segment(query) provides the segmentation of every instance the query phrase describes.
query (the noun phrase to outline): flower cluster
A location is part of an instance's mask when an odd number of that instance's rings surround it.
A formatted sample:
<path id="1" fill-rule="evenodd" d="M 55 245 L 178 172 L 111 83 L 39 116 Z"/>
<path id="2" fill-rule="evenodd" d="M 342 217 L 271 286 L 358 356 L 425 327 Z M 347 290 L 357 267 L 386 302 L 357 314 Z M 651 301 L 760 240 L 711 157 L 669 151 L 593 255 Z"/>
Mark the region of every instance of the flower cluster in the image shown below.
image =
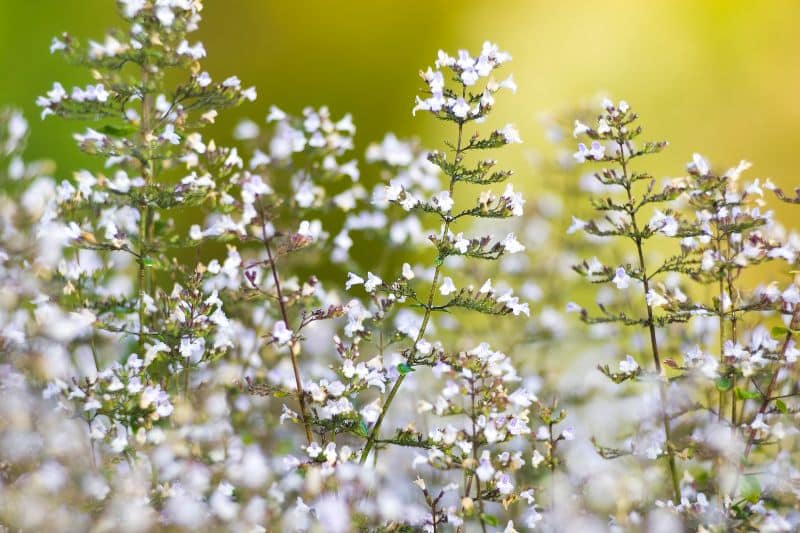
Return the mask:
<path id="1" fill-rule="evenodd" d="M 598 317 L 573 304 L 589 324 L 615 323 L 644 328 L 648 332 L 652 369 L 644 368 L 644 361 L 627 355 L 615 372 L 606 364 L 600 370 L 616 383 L 631 381 L 656 384 L 654 393 L 646 393 L 654 409 L 639 420 L 638 435 L 627 442 L 628 450 L 600 447 L 601 454 L 616 457 L 627 452 L 654 460 L 663 457 L 673 486 L 666 507 L 696 523 L 714 527 L 730 524 L 774 527 L 770 511 L 762 506 L 762 497 L 779 502 L 791 497 L 780 483 L 771 485 L 768 494 L 758 489 L 760 476 L 749 471 L 755 449 L 768 457 L 775 453 L 763 447 L 769 442 L 780 442 L 786 433 L 781 418 L 788 409 L 778 390 L 792 386 L 783 383 L 795 358 L 792 332 L 798 323 L 797 288 L 793 282 L 783 289 L 774 284 L 752 290 L 743 283 L 744 273 L 777 258 L 793 265 L 798 249 L 774 221 L 772 212 L 765 210 L 764 192 L 759 180 L 741 185 L 741 174 L 751 166 L 745 161 L 719 175 L 700 154 L 694 154 L 685 177 L 670 180 L 660 189 L 648 174 L 633 167 L 639 157 L 662 150 L 666 143 L 634 143 L 641 130 L 628 104 L 607 101 L 595 126 L 577 121 L 574 133 L 594 139 L 591 150 L 580 144 L 575 160 L 617 164 L 594 174 L 607 196 L 592 201 L 603 219 L 584 221 L 576 219 L 572 228 L 600 238 L 621 237 L 633 244 L 635 261 L 610 266 L 595 258 L 576 265 L 575 270 L 595 283 L 609 283 L 627 295 L 637 294 L 641 304 L 630 311 L 615 311 L 601 303 Z M 647 244 L 656 239 L 671 239 L 673 252 L 654 254 Z M 782 317 L 786 325 L 767 329 L 763 316 Z M 682 331 L 683 340 L 673 343 L 658 330 Z M 695 480 L 698 470 L 710 477 L 700 488 Z M 717 495 L 717 503 L 709 503 L 711 493 Z M 765 189 L 774 188 L 768 180 Z"/>

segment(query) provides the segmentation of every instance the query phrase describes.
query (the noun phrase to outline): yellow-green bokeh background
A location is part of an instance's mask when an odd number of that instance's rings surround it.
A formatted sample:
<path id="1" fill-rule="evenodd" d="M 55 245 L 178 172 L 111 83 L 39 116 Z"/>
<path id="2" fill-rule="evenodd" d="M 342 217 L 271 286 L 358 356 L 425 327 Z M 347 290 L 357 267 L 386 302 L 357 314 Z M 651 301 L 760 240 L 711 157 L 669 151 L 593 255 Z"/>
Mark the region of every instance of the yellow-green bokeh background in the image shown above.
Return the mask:
<path id="1" fill-rule="evenodd" d="M 796 169 L 800 107 L 800 1 L 605 0 L 601 2 L 515 0 L 487 2 L 426 0 L 386 1 L 365 0 L 327 1 L 206 0 L 205 19 L 198 36 L 210 52 L 204 66 L 217 78 L 233 74 L 258 87 L 258 102 L 224 114 L 212 135 L 227 140 L 232 125 L 245 114 L 261 120 L 271 103 L 297 113 L 305 104 L 328 105 L 337 113 L 351 111 L 359 128 L 359 149 L 391 129 L 401 135 L 418 134 L 429 145 L 441 138 L 438 122 L 427 117 L 412 118 L 410 111 L 418 84 L 417 71 L 433 62 L 437 49 L 478 48 L 484 39 L 496 41 L 515 56 L 507 71 L 513 71 L 520 86 L 517 95 L 498 98 L 496 120 L 517 122 L 528 147 L 542 144 L 542 132 L 535 116 L 544 109 L 564 107 L 601 92 L 627 99 L 641 113 L 649 138 L 670 140 L 671 147 L 651 163 L 655 176 L 679 174 L 693 151 L 700 151 L 723 169 L 744 157 L 755 163 L 751 176 L 769 177 L 790 190 L 800 179 Z M 0 66 L 4 75 L 0 88 L 0 103 L 22 106 L 34 125 L 28 157 L 48 157 L 57 161 L 60 177 L 89 162 L 78 153 L 69 136 L 76 126 L 54 118 L 40 123 L 33 100 L 59 79 L 66 87 L 89 82 L 87 73 L 47 53 L 50 38 L 65 30 L 82 39 L 103 37 L 101 32 L 117 22 L 113 0 L 0 0 Z M 505 150 L 503 162 L 518 169 L 518 183 L 535 183 L 524 159 L 525 146 Z M 797 228 L 791 209 L 780 207 L 781 220 Z"/>

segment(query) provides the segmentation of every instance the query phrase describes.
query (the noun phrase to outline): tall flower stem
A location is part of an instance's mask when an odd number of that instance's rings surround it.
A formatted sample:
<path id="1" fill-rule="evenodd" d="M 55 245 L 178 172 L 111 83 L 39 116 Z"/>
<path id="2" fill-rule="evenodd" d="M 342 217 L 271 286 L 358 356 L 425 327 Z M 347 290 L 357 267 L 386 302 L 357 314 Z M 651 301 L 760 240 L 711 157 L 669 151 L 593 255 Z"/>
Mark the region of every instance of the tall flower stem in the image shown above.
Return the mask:
<path id="1" fill-rule="evenodd" d="M 625 155 L 626 143 L 618 142 L 619 160 L 624 179 L 628 202 L 631 207 L 630 214 L 632 227 L 635 235 L 634 242 L 636 246 L 644 293 L 647 313 L 647 322 L 652 353 L 655 369 L 658 375 L 660 400 L 662 408 L 662 422 L 665 435 L 668 464 L 675 501 L 681 502 L 680 480 L 677 469 L 674 451 L 671 440 L 671 427 L 668 412 L 667 384 L 662 373 L 662 367 L 652 306 L 646 301 L 650 290 L 649 279 L 645 262 L 642 239 L 636 217 L 636 213 L 633 207 L 633 200 Z"/>
<path id="2" fill-rule="evenodd" d="M 307 442 L 310 446 L 313 440 L 311 428 L 308 416 L 303 386 L 299 368 L 298 359 L 301 349 L 300 343 L 293 339 L 288 343 L 295 381 L 296 391 Z M 262 232 L 263 242 L 267 255 L 279 305 L 282 318 L 286 328 L 291 330 L 286 303 L 283 296 L 280 279 L 270 243 L 272 238 L 268 236 L 266 224 L 266 220 L 263 208 L 259 208 L 259 214 L 262 227 Z"/>
<path id="3" fill-rule="evenodd" d="M 149 225 L 153 215 L 149 204 L 145 201 L 140 207 L 139 218 L 139 243 L 137 263 L 138 267 L 138 285 L 139 353 L 140 357 L 144 355 L 145 331 L 146 327 L 145 323 L 146 319 L 145 298 L 147 292 L 146 279 L 147 257 L 150 251 L 149 236 L 150 230 Z M 150 147 L 152 103 L 152 98 L 149 94 L 148 87 L 149 77 L 146 63 L 142 67 L 141 89 L 142 97 L 140 128 L 139 134 L 142 145 L 141 164 L 146 186 L 152 185 L 154 180 L 152 158 Z"/>
<path id="4" fill-rule="evenodd" d="M 382 423 L 391 404 L 405 379 L 406 374 L 401 374 L 395 382 L 383 405 L 379 416 L 369 435 L 363 451 L 360 457 L 360 463 L 364 464 L 378 437 Z M 416 350 L 416 346 L 423 337 L 428 326 L 433 306 L 433 302 L 439 283 L 442 261 L 437 259 L 429 291 L 422 322 L 412 348 Z M 457 164 L 463 156 L 462 141 L 463 127 L 464 121 L 458 123 L 458 132 L 454 160 Z M 450 228 L 453 218 L 447 215 L 441 234 L 441 239 L 445 238 Z M 452 197 L 456 181 L 456 176 L 450 176 L 449 192 Z"/>

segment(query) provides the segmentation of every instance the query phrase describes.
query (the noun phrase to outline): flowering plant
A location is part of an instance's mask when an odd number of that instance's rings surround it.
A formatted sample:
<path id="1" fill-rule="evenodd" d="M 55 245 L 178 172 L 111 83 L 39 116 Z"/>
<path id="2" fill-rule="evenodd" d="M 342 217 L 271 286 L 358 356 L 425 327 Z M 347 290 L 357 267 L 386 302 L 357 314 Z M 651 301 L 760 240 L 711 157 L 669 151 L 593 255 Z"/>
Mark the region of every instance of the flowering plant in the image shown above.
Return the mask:
<path id="1" fill-rule="evenodd" d="M 641 166 L 668 144 L 640 141 L 639 117 L 626 102 L 608 101 L 548 117 L 547 132 L 555 147 L 526 186 L 492 157 L 523 142 L 515 126 L 491 123 L 501 96 L 518 89 L 512 76 L 498 75 L 512 57 L 488 41 L 478 52 L 439 53 L 433 65 L 420 73 L 424 87 L 410 111 L 422 121 L 434 117 L 448 130 L 437 149 L 388 133 L 358 156 L 353 116 L 319 106 L 293 114 L 269 105 L 265 125 L 246 118 L 224 145 L 202 133 L 223 109 L 255 102 L 257 92 L 234 76 L 217 81 L 200 66 L 207 50 L 190 37 L 201 21 L 201 0 L 118 0 L 123 27 L 85 45 L 66 34 L 53 39 L 50 50 L 89 70 L 89 85 L 68 90 L 57 82 L 37 101 L 43 115 L 91 122 L 74 136 L 80 150 L 101 162 L 75 171 L 23 159 L 29 124 L 16 110 L 0 111 L 0 523 L 19 530 L 431 531 L 746 529 L 785 531 L 798 529 L 797 374 L 800 292 L 794 279 L 799 240 L 766 209 L 770 190 L 781 202 L 800 203 L 767 180 L 743 181 L 747 161 L 721 173 L 697 153 L 682 176 L 660 183 Z M 786 278 L 754 286 L 753 280 L 784 274 Z"/>

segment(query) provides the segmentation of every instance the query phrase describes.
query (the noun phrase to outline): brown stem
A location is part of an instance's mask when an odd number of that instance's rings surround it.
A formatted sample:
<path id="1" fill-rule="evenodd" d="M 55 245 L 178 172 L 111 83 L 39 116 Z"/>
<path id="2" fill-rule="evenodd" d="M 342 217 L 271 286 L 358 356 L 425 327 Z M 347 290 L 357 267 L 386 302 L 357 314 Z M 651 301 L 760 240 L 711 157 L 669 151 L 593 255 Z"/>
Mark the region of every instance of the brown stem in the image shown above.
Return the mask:
<path id="1" fill-rule="evenodd" d="M 310 446 L 313 440 L 310 424 L 308 418 L 304 392 L 298 362 L 298 357 L 300 353 L 300 345 L 293 337 L 289 344 L 289 348 L 295 381 L 297 395 L 306 436 L 307 442 Z M 282 318 L 286 328 L 291 330 L 286 306 L 286 302 L 283 296 L 279 277 L 276 264 L 273 256 L 270 244 L 271 239 L 268 235 L 265 216 L 262 208 L 259 206 L 259 213 L 262 229 L 263 243 L 266 250 L 274 284 L 276 289 L 277 297 Z"/>
<path id="2" fill-rule="evenodd" d="M 773 373 L 767 388 L 764 392 L 757 414 L 763 415 L 766 411 L 771 401 L 773 400 L 772 395 L 776 386 L 780 368 L 778 368 Z M 780 358 L 784 358 L 793 336 L 793 332 L 800 324 L 800 304 L 795 309 L 789 326 L 789 330 L 786 334 L 780 353 Z M 754 442 L 756 432 L 751 427 L 747 443 L 744 453 L 744 459 L 746 460 L 751 452 Z"/>
<path id="3" fill-rule="evenodd" d="M 744 470 L 745 464 L 753 448 L 755 441 L 756 430 L 749 426 L 749 431 L 745 448 L 737 473 L 731 493 L 732 498 L 738 490 L 739 482 Z M 777 368 L 773 373 L 766 389 L 763 393 L 761 402 L 754 418 L 765 413 L 770 403 L 773 399 L 772 394 L 776 386 L 780 368 Z M 794 310 L 790 324 L 780 351 L 780 359 L 784 358 L 793 336 L 793 332 L 800 324 L 800 305 L 796 305 Z M 742 419 L 744 415 L 742 412 Z"/>

